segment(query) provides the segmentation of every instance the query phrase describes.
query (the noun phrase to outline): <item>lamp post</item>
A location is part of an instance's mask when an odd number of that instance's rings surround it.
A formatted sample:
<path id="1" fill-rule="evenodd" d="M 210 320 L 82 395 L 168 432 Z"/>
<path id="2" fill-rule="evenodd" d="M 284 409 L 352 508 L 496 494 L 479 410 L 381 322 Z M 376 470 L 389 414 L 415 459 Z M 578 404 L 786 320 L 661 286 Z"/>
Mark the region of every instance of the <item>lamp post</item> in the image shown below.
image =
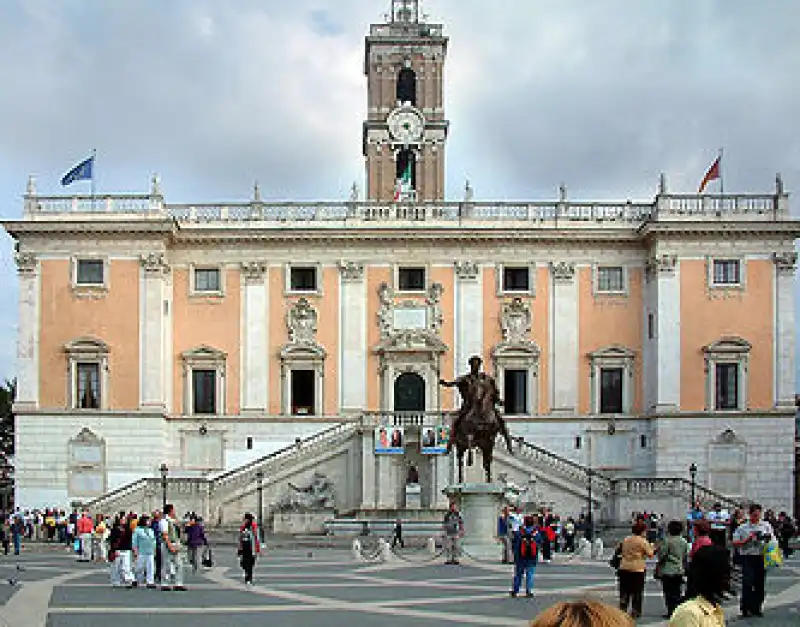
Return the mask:
<path id="1" fill-rule="evenodd" d="M 257 514 L 259 534 L 259 540 L 263 545 L 264 539 L 263 504 L 263 481 L 264 473 L 260 468 L 256 473 L 257 483 Z"/>
<path id="2" fill-rule="evenodd" d="M 167 497 L 167 479 L 169 470 L 166 463 L 162 463 L 159 469 L 161 477 L 162 497 L 162 515 L 166 515 Z"/>
<path id="3" fill-rule="evenodd" d="M 695 506 L 696 498 L 696 476 L 698 469 L 695 463 L 693 461 L 689 468 L 690 477 L 691 493 L 690 512 L 693 516 Z"/>
<path id="4" fill-rule="evenodd" d="M 587 486 L 588 490 L 587 499 L 587 510 L 588 540 L 592 542 L 594 541 L 594 528 L 593 509 L 592 486 L 592 479 L 594 472 L 590 467 L 587 470 Z"/>

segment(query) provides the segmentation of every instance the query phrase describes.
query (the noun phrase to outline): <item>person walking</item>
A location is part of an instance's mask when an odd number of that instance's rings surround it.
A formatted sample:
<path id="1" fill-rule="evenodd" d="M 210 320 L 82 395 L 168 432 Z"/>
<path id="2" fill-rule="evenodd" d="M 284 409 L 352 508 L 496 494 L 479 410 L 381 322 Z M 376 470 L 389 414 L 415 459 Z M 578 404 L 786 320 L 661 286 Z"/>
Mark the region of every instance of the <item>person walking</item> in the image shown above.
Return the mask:
<path id="1" fill-rule="evenodd" d="M 155 560 L 155 580 L 159 585 L 162 580 L 162 568 L 163 556 L 161 536 L 160 526 L 161 520 L 161 513 L 157 509 L 154 513 L 150 524 L 156 538 Z"/>
<path id="2" fill-rule="evenodd" d="M 730 588 L 731 571 L 728 551 L 724 548 L 713 544 L 697 550 L 689 574 L 689 588 L 694 591 L 689 599 L 676 608 L 669 622 L 669 627 L 724 627 L 725 623 L 724 612 L 721 606 L 723 600 Z"/>
<path id="3" fill-rule="evenodd" d="M 404 542 L 402 532 L 402 521 L 399 517 L 396 521 L 394 526 L 391 547 L 393 550 L 398 543 L 401 548 L 404 548 Z"/>
<path id="4" fill-rule="evenodd" d="M 19 556 L 20 554 L 22 537 L 25 533 L 25 525 L 22 516 L 18 513 L 12 517 L 11 526 L 11 531 L 14 550 L 14 555 Z"/>
<path id="5" fill-rule="evenodd" d="M 762 507 L 758 504 L 751 504 L 749 508 L 749 520 L 738 527 L 733 537 L 733 544 L 738 550 L 742 567 L 742 585 L 740 605 L 741 612 L 743 617 L 756 616 L 763 616 L 762 607 L 764 601 L 766 573 L 764 559 L 764 549 L 766 544 L 775 538 L 774 530 L 770 524 L 762 519 Z"/>
<path id="6" fill-rule="evenodd" d="M 261 550 L 257 527 L 252 513 L 246 513 L 244 517 L 244 521 L 240 529 L 239 534 L 238 555 L 240 558 L 240 564 L 244 572 L 245 585 L 253 585 L 253 572 L 257 557 Z"/>
<path id="7" fill-rule="evenodd" d="M 535 571 L 538 561 L 539 549 L 547 540 L 540 529 L 536 526 L 534 516 L 525 516 L 522 527 L 514 534 L 512 545 L 514 572 L 510 596 L 515 599 L 520 592 L 523 574 L 525 578 L 525 587 L 526 597 L 532 597 Z"/>
<path id="8" fill-rule="evenodd" d="M 93 561 L 92 548 L 94 525 L 92 519 L 89 515 L 88 511 L 84 511 L 82 515 L 78 520 L 76 525 L 77 533 L 80 539 L 81 553 L 79 561 Z"/>
<path id="9" fill-rule="evenodd" d="M 150 524 L 149 517 L 145 514 L 140 518 L 132 537 L 132 549 L 136 562 L 136 584 L 146 584 L 147 589 L 156 589 L 154 568 L 155 564 L 156 537 Z"/>
<path id="10" fill-rule="evenodd" d="M 679 520 L 673 520 L 667 524 L 667 536 L 660 545 L 658 551 L 658 566 L 660 573 L 662 588 L 666 609 L 666 613 L 662 618 L 669 619 L 681 600 L 685 571 L 685 563 L 687 559 L 689 548 L 687 541 L 682 537 L 683 525 Z"/>
<path id="11" fill-rule="evenodd" d="M 188 549 L 189 562 L 191 565 L 193 573 L 197 573 L 199 566 L 199 559 L 198 555 L 200 551 L 201 547 L 207 546 L 208 542 L 204 530 L 204 526 L 201 520 L 193 513 L 190 517 L 186 527 L 186 541 Z"/>
<path id="12" fill-rule="evenodd" d="M 183 581 L 183 558 L 178 533 L 178 525 L 173 504 L 168 504 L 165 509 L 163 517 L 159 523 L 159 527 L 162 549 L 162 570 L 161 575 L 162 581 L 161 590 L 166 591 L 172 590 L 179 591 L 186 591 Z"/>
<path id="13" fill-rule="evenodd" d="M 451 502 L 448 511 L 444 516 L 443 525 L 444 536 L 443 540 L 444 546 L 444 552 L 447 558 L 445 563 L 449 565 L 459 565 L 458 557 L 460 556 L 460 539 L 463 535 L 464 531 L 464 527 L 463 520 L 458 510 L 455 502 Z"/>
<path id="14" fill-rule="evenodd" d="M 509 522 L 509 508 L 506 506 L 498 517 L 497 526 L 497 538 L 502 547 L 502 563 L 506 564 L 511 562 L 513 558 L 512 553 L 512 546 Z"/>
<path id="15" fill-rule="evenodd" d="M 618 572 L 619 583 L 620 609 L 627 612 L 630 605 L 630 614 L 632 618 L 637 619 L 641 616 L 646 567 L 646 559 L 654 557 L 654 549 L 645 537 L 649 527 L 643 520 L 637 520 L 632 527 L 632 534 L 624 539 L 621 544 L 621 560 Z"/>

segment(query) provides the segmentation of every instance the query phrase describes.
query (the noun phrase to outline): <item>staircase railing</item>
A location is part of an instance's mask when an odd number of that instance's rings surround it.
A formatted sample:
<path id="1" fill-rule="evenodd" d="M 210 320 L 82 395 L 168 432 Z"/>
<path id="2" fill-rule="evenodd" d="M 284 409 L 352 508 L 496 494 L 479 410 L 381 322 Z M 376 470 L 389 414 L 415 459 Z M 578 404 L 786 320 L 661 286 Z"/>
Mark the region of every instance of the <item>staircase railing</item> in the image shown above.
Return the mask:
<path id="1" fill-rule="evenodd" d="M 522 438 L 517 438 L 517 451 L 524 456 L 551 469 L 556 473 L 587 485 L 591 478 L 593 489 L 598 490 L 603 494 L 609 494 L 612 490 L 612 480 L 602 473 L 527 441 Z"/>
<path id="2" fill-rule="evenodd" d="M 707 503 L 718 503 L 730 509 L 744 508 L 743 502 L 710 489 L 703 485 L 695 483 L 692 487 L 692 482 L 686 478 L 666 477 L 657 477 L 655 478 L 622 478 L 612 480 L 614 492 L 618 496 L 645 495 L 671 495 L 680 494 L 685 496 L 688 504 L 693 490 L 696 498 Z"/>
<path id="3" fill-rule="evenodd" d="M 260 469 L 263 473 L 268 469 L 287 465 L 300 456 L 306 457 L 318 451 L 324 451 L 337 442 L 348 439 L 357 427 L 353 422 L 340 423 L 316 433 L 309 437 L 265 456 L 259 458 L 241 467 L 217 475 L 211 479 L 213 489 L 231 488 L 256 482 L 256 474 Z M 266 476 L 273 474 L 266 471 Z"/>
<path id="4" fill-rule="evenodd" d="M 144 477 L 123 485 L 100 496 L 88 500 L 83 503 L 83 507 L 96 511 L 102 509 L 100 506 L 105 503 L 120 499 L 139 490 L 145 490 L 150 478 Z"/>

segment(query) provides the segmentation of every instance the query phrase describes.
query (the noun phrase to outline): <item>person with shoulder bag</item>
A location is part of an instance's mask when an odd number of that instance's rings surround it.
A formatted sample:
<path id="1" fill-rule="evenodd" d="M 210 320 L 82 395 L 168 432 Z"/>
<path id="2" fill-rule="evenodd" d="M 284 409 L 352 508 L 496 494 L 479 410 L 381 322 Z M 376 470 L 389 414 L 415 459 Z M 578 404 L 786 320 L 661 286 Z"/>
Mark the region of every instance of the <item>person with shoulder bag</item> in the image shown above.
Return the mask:
<path id="1" fill-rule="evenodd" d="M 633 619 L 641 617 L 646 568 L 646 559 L 654 557 L 654 550 L 650 543 L 646 540 L 647 526 L 644 521 L 638 520 L 632 527 L 632 534 L 623 540 L 621 546 L 621 560 L 618 572 L 619 583 L 620 609 L 627 612 L 630 605 L 630 614 Z"/>
<path id="2" fill-rule="evenodd" d="M 254 516 L 250 513 L 246 513 L 244 517 L 244 522 L 240 528 L 239 537 L 238 549 L 237 553 L 240 559 L 240 564 L 244 572 L 245 585 L 253 585 L 253 571 L 257 557 L 261 551 L 257 525 L 254 521 Z"/>
<path id="3" fill-rule="evenodd" d="M 681 600 L 684 577 L 686 573 L 686 564 L 689 548 L 687 541 L 682 537 L 683 525 L 680 521 L 674 520 L 667 525 L 667 536 L 658 549 L 658 563 L 656 567 L 655 577 L 661 581 L 666 610 L 665 619 L 669 619 Z"/>

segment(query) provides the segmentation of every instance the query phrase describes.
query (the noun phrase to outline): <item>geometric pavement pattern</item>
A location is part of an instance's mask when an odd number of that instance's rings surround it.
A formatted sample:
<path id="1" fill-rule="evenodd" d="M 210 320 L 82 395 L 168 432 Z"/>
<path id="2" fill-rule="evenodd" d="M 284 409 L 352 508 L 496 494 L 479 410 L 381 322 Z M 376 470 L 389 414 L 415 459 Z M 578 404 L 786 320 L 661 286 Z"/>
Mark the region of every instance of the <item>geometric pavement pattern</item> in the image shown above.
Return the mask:
<path id="1" fill-rule="evenodd" d="M 400 551 L 400 559 L 384 564 L 357 563 L 349 551 L 330 549 L 268 550 L 257 563 L 254 586 L 245 586 L 232 546 L 217 547 L 214 567 L 186 575 L 187 593 L 142 589 L 111 589 L 107 566 L 79 563 L 61 547 L 34 546 L 20 557 L 0 555 L 0 627 L 155 627 L 235 625 L 245 627 L 279 624 L 286 627 L 320 627 L 330 625 L 353 627 L 441 627 L 449 624 L 523 627 L 541 610 L 558 601 L 587 595 L 615 605 L 617 580 L 605 562 L 584 563 L 559 555 L 552 563 L 538 565 L 534 586 L 534 598 L 509 598 L 511 567 L 498 563 L 466 560 L 454 567 L 426 558 L 422 551 Z M 785 627 L 800 624 L 800 560 L 796 556 L 768 576 L 765 619 L 740 619 L 736 599 L 725 605 L 728 624 Z M 648 576 L 643 616 L 638 625 L 665 625 L 660 584 Z"/>

